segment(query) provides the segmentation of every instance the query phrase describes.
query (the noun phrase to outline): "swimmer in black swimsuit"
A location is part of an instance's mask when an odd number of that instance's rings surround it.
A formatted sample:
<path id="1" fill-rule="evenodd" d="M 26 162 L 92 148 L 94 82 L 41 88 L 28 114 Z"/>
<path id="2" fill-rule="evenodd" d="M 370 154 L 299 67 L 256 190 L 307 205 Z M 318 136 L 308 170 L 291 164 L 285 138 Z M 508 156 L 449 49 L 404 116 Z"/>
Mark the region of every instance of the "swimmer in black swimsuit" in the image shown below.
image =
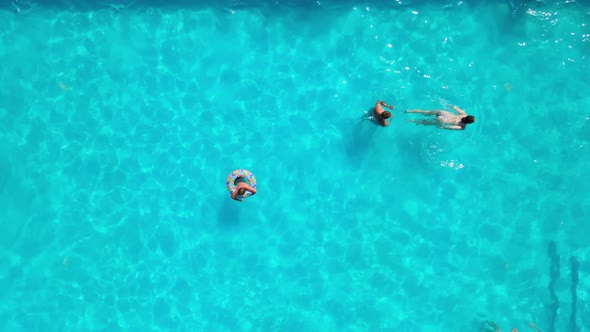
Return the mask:
<path id="1" fill-rule="evenodd" d="M 451 108 L 455 110 L 458 113 L 456 114 L 443 110 L 435 110 L 431 111 L 415 109 L 416 110 L 408 110 L 404 113 L 417 113 L 429 116 L 434 115 L 437 117 L 435 119 L 417 120 L 407 120 L 407 122 L 412 122 L 426 126 L 431 125 L 435 125 L 441 129 L 456 130 L 464 130 L 467 124 L 475 123 L 475 116 L 467 115 L 466 112 L 455 106 L 450 105 Z"/>

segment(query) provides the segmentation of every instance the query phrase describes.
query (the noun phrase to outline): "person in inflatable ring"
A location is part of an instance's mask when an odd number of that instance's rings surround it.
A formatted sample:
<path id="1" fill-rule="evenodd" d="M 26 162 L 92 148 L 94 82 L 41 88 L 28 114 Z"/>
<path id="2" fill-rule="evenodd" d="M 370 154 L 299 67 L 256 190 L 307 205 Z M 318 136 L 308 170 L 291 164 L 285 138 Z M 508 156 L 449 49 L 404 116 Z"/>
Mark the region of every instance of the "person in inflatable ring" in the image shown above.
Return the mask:
<path id="1" fill-rule="evenodd" d="M 244 178 L 243 177 L 239 177 L 233 182 L 236 184 L 236 188 L 231 194 L 232 199 L 233 199 L 237 201 L 243 202 L 244 198 L 242 197 L 245 195 L 246 191 L 249 191 L 252 195 L 256 194 L 256 189 L 249 185 L 248 181 Z"/>

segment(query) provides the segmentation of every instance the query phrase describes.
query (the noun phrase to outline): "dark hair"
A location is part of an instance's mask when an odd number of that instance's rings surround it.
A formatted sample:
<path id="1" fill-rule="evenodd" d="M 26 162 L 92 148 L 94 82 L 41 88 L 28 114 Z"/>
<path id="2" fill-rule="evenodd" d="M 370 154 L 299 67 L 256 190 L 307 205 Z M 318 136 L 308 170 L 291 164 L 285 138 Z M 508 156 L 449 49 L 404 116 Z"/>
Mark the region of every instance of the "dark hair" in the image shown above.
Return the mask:
<path id="1" fill-rule="evenodd" d="M 382 117 L 385 119 L 389 118 L 390 116 L 391 118 L 391 113 L 387 111 L 385 111 L 382 113 Z"/>
<path id="2" fill-rule="evenodd" d="M 246 191 L 244 188 L 240 188 L 238 191 L 239 196 L 240 195 L 244 195 Z"/>
<path id="3" fill-rule="evenodd" d="M 461 122 L 468 124 L 474 123 L 475 121 L 475 117 L 470 115 L 466 116 L 461 119 Z"/>

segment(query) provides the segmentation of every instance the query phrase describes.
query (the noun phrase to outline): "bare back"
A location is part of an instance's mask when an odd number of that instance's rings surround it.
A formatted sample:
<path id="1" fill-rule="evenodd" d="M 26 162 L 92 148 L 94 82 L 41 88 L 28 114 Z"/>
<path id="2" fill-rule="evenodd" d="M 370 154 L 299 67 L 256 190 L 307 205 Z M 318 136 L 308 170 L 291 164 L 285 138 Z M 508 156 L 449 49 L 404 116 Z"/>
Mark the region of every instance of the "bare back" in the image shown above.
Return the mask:
<path id="1" fill-rule="evenodd" d="M 388 117 L 389 121 L 385 118 L 383 117 L 383 113 L 386 112 L 383 106 L 384 106 L 392 110 L 394 109 L 394 107 L 382 101 L 377 101 L 373 110 L 375 122 L 376 121 L 381 125 L 385 127 L 389 125 L 392 118 L 394 117 L 389 114 Z"/>
<path id="2" fill-rule="evenodd" d="M 438 124 L 443 127 L 448 126 L 453 126 L 458 125 L 464 128 L 462 121 L 461 121 L 464 116 L 465 115 L 459 114 L 454 114 L 447 111 L 442 111 L 441 109 L 436 115 L 436 119 Z"/>

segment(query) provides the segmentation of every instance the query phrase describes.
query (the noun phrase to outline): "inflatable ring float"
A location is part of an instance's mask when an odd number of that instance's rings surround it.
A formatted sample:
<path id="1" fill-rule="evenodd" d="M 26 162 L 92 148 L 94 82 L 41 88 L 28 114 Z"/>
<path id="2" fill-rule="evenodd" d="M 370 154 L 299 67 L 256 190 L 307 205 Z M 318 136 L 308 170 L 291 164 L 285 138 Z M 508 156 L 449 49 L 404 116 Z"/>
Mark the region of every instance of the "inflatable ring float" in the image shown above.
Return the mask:
<path id="1" fill-rule="evenodd" d="M 251 187 L 256 189 L 257 184 L 256 179 L 253 174 L 249 171 L 244 169 L 238 169 L 230 173 L 226 179 L 226 186 L 231 195 L 237 189 L 237 185 L 236 180 L 241 179 L 247 182 Z M 241 197 L 246 198 L 252 195 L 252 193 L 246 190 L 246 193 Z"/>

